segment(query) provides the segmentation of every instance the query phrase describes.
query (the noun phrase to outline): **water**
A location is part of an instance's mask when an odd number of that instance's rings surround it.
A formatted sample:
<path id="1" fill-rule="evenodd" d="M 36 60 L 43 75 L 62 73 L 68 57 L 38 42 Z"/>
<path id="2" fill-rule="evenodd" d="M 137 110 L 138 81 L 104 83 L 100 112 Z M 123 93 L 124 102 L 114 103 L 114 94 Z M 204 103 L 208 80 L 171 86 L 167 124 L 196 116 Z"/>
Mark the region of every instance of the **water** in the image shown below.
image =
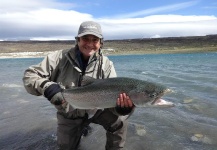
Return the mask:
<path id="1" fill-rule="evenodd" d="M 217 53 L 198 53 L 196 54 L 169 54 L 147 55 L 110 56 L 110 59 L 114 62 L 118 75 L 137 78 L 157 82 L 166 85 L 171 88 L 174 92 L 163 97 L 163 98 L 176 104 L 176 107 L 170 108 L 136 108 L 135 112 L 129 119 L 129 123 L 126 147 L 127 150 L 214 150 L 217 146 L 217 66 Z M 22 78 L 24 70 L 29 66 L 40 62 L 43 58 L 33 58 L 29 59 L 0 59 L 0 65 L 1 69 L 0 76 L 0 104 L 0 150 L 23 150 L 27 149 L 38 150 L 52 150 L 56 149 L 56 110 L 45 98 L 29 95 L 25 90 L 22 84 Z M 94 128 L 91 134 L 87 137 L 82 138 L 81 146 L 83 150 L 104 150 L 105 140 L 105 131 L 99 126 L 92 125 Z"/>

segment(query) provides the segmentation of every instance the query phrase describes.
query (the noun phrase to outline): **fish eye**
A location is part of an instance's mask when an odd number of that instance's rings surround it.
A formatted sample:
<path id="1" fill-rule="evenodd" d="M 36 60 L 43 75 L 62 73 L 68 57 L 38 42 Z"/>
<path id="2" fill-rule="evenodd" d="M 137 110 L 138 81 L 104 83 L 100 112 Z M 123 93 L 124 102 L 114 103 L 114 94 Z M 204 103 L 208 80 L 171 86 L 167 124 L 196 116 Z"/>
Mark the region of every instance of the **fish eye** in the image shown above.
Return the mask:
<path id="1" fill-rule="evenodd" d="M 152 99 L 153 98 L 156 97 L 156 93 L 153 93 L 149 95 Z"/>

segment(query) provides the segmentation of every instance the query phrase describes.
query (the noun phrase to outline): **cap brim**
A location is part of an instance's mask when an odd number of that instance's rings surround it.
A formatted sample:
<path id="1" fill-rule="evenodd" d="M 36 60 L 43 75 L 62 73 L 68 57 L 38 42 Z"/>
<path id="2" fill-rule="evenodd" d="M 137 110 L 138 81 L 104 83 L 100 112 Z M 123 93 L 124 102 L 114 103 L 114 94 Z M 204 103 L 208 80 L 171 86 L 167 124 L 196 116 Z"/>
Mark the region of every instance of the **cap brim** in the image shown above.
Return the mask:
<path id="1" fill-rule="evenodd" d="M 77 38 L 78 37 L 81 37 L 85 35 L 92 35 L 96 36 L 100 38 L 103 38 L 102 35 L 100 35 L 94 32 L 83 32 L 85 33 L 78 34 Z"/>

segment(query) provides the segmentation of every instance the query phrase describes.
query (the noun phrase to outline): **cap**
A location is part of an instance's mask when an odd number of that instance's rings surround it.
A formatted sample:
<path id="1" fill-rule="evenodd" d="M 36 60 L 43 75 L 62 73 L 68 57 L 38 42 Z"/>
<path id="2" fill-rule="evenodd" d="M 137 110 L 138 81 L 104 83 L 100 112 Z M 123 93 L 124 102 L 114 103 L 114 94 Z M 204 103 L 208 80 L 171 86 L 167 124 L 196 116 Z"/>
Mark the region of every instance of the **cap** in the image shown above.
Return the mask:
<path id="1" fill-rule="evenodd" d="M 100 24 L 97 23 L 92 21 L 88 21 L 81 23 L 81 24 L 79 28 L 77 37 L 79 37 L 89 34 L 94 35 L 100 38 L 103 38 L 102 33 L 101 27 Z"/>

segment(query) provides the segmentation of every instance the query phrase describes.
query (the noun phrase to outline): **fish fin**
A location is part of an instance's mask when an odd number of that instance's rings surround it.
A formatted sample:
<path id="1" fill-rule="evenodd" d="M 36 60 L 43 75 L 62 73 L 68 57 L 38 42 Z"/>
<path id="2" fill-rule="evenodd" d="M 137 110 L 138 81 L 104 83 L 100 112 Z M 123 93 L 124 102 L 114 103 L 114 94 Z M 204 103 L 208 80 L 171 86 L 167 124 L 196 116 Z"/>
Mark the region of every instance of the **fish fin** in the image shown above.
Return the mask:
<path id="1" fill-rule="evenodd" d="M 81 86 L 86 86 L 91 84 L 97 79 L 87 76 L 83 76 L 83 78 L 81 82 Z"/>

